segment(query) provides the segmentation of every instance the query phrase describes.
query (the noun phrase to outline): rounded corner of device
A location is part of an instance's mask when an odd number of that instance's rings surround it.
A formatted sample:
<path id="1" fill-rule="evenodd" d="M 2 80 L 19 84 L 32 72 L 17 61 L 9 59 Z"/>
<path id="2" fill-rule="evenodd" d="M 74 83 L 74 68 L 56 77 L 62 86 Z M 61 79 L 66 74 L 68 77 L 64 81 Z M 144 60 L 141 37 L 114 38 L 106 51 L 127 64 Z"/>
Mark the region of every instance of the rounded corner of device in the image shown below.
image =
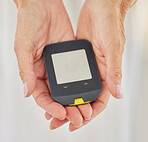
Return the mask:
<path id="1" fill-rule="evenodd" d="M 54 101 L 63 105 L 61 101 L 58 101 L 60 100 L 56 97 L 52 95 L 52 98 Z"/>
<path id="2" fill-rule="evenodd" d="M 91 102 L 95 101 L 100 95 L 102 91 L 102 87 L 100 90 L 100 88 L 95 91 L 94 92 L 92 96 L 93 96 L 91 100 L 89 101 Z"/>
<path id="3" fill-rule="evenodd" d="M 52 94 L 52 99 L 56 102 L 61 104 L 61 105 L 65 106 L 70 105 L 66 103 L 68 102 L 65 103 L 65 97 L 64 99 L 61 97 L 57 97 L 53 95 Z"/>
<path id="4" fill-rule="evenodd" d="M 51 50 L 50 46 L 51 47 L 55 44 L 49 44 L 45 46 L 43 50 L 43 54 L 47 51 L 45 50 L 50 51 Z"/>
<path id="5" fill-rule="evenodd" d="M 96 92 L 99 92 L 99 96 L 102 91 L 102 86 L 96 90 L 98 91 Z"/>
<path id="6" fill-rule="evenodd" d="M 43 50 L 43 55 L 47 49 L 48 45 L 46 45 Z"/>
<path id="7" fill-rule="evenodd" d="M 99 96 L 102 91 L 102 89 L 103 88 L 99 89 Z"/>

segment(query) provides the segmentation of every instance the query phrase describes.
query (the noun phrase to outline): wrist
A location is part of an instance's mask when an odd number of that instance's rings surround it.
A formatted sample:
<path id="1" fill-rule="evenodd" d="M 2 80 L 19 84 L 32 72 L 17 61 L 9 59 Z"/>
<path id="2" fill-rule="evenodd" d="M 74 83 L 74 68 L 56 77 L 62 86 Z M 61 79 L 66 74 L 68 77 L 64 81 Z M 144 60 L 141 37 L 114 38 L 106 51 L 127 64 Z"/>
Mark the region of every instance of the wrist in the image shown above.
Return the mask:
<path id="1" fill-rule="evenodd" d="M 115 12 L 119 12 L 119 15 L 122 17 L 120 18 L 124 20 L 124 18 L 126 14 L 128 9 L 134 5 L 137 0 L 85 0 L 85 1 L 89 7 L 93 9 L 93 10 L 96 9 L 100 8 L 101 7 L 107 10 L 110 10 Z"/>
<path id="2" fill-rule="evenodd" d="M 121 6 L 125 5 L 124 6 L 124 8 L 127 9 L 134 5 L 135 4 L 137 0 L 122 0 L 121 2 Z"/>
<path id="3" fill-rule="evenodd" d="M 15 3 L 17 7 L 18 8 L 23 5 L 26 1 L 27 0 L 14 0 Z"/>
<path id="4" fill-rule="evenodd" d="M 14 0 L 14 2 L 15 2 L 18 9 L 23 7 L 29 4 L 29 3 L 33 4 L 31 3 L 36 3 L 41 4 L 42 3 L 46 4 L 46 3 L 50 1 L 48 0 Z"/>
<path id="5" fill-rule="evenodd" d="M 114 8 L 120 8 L 122 4 L 123 6 L 123 3 L 126 9 L 127 9 L 133 5 L 134 5 L 134 3 L 138 0 L 84 0 L 89 3 L 99 4 L 103 4 L 105 7 L 105 5 L 112 6 Z"/>
<path id="6" fill-rule="evenodd" d="M 122 0 L 120 6 L 121 16 L 122 14 L 123 20 L 125 16 L 129 8 L 130 8 L 138 1 L 136 0 Z"/>

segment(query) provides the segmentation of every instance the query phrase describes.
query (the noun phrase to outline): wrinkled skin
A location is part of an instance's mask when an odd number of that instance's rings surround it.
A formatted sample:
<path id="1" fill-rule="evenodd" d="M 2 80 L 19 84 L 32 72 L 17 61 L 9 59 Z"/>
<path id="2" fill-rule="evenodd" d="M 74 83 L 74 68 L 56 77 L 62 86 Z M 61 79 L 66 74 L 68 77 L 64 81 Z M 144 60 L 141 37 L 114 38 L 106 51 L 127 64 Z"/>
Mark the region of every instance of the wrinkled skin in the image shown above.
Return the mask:
<path id="1" fill-rule="evenodd" d="M 50 93 L 49 86 L 46 73 L 45 66 L 42 54 L 44 47 L 48 44 L 70 40 L 74 40 L 75 38 L 70 21 L 67 14 L 65 9 L 61 0 L 18 0 L 16 2 L 18 9 L 18 16 L 16 36 L 15 43 L 15 50 L 18 62 L 20 73 L 21 78 L 25 86 L 25 98 L 32 94 L 37 104 L 41 107 L 46 111 L 45 116 L 47 120 L 53 118 L 51 122 L 50 128 L 53 129 L 57 128 L 70 121 L 69 129 L 72 131 L 77 129 L 86 124 L 101 112 L 106 107 L 110 94 L 117 98 L 121 98 L 120 85 L 121 83 L 121 76 L 122 55 L 125 41 L 123 24 L 125 15 L 130 3 L 124 3 L 122 4 L 118 2 L 119 0 L 110 2 L 107 0 L 102 1 L 100 0 L 86 0 L 86 1 L 81 11 L 79 19 L 76 39 L 87 39 L 92 42 L 93 47 L 96 57 L 101 78 L 103 89 L 99 97 L 92 103 L 78 106 L 68 107 L 64 107 L 58 103 L 52 100 Z M 117 90 L 117 86 L 119 86 L 118 92 Z"/>
<path id="2" fill-rule="evenodd" d="M 18 62 L 20 73 L 21 78 L 24 84 L 27 84 L 27 93 L 25 94 L 26 98 L 32 94 L 37 104 L 41 107 L 48 113 L 48 117 L 53 117 L 62 120 L 66 118 L 75 126 L 82 126 L 83 117 L 89 118 L 92 114 L 92 109 L 90 104 L 85 105 L 76 107 L 77 106 L 71 107 L 64 107 L 60 104 L 56 102 L 51 98 L 48 81 L 46 73 L 44 61 L 42 55 L 43 50 L 45 45 L 53 43 L 65 41 L 69 40 L 73 40 L 75 39 L 71 24 L 62 2 L 61 0 L 46 0 L 42 1 L 38 0 L 27 0 L 18 4 L 18 16 L 16 36 L 15 43 L 15 50 Z"/>
<path id="3" fill-rule="evenodd" d="M 122 56 L 125 42 L 124 29 L 124 18 L 127 11 L 132 1 L 128 2 L 127 4 L 125 0 L 122 4 L 118 1 L 114 1 L 110 2 L 105 0 L 104 1 L 94 0 L 86 0 L 80 14 L 77 30 L 77 39 L 86 39 L 90 41 L 92 43 L 98 66 L 98 67 L 100 74 L 103 87 L 103 91 L 102 91 L 100 96 L 93 102 L 91 104 L 92 109 L 93 113 L 91 119 L 92 119 L 96 116 L 103 111 L 106 106 L 109 99 L 110 93 L 116 98 L 120 98 L 122 96 L 118 96 L 115 89 L 115 85 L 119 84 L 121 83 L 121 79 L 122 73 L 121 74 Z M 62 121 L 55 118 L 51 121 L 51 128 L 56 129 L 68 121 L 65 120 Z M 71 123 L 70 123 L 69 128 L 70 132 L 75 130 L 79 128 L 77 127 L 76 127 Z M 90 120 L 83 119 L 83 125 L 87 124 Z"/>

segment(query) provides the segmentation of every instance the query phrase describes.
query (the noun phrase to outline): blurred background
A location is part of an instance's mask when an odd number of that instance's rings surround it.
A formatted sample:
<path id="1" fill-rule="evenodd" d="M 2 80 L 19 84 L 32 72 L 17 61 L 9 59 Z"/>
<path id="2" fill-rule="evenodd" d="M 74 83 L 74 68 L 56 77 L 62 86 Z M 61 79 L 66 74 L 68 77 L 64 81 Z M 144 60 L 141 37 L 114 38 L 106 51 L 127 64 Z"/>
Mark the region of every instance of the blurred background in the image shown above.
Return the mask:
<path id="1" fill-rule="evenodd" d="M 0 142 L 60 142 L 73 142 L 77 141 L 94 142 L 148 142 L 148 67 L 148 0 L 139 0 L 134 7 L 129 10 L 125 20 L 126 40 L 127 38 L 123 60 L 123 78 L 122 85 L 124 98 L 121 100 L 117 100 L 111 97 L 105 110 L 86 126 L 72 133 L 68 131 L 68 124 L 56 130 L 52 131 L 49 128 L 50 121 L 45 120 L 43 110 L 37 106 L 32 97 L 24 99 L 23 92 L 22 83 L 18 74 L 19 74 L 16 57 L 13 49 L 16 26 L 17 14 L 17 10 L 13 0 L 1 0 L 0 3 Z M 71 19 L 73 27 L 76 31 L 76 25 L 79 13 L 84 1 L 85 0 L 64 0 L 65 5 Z"/>

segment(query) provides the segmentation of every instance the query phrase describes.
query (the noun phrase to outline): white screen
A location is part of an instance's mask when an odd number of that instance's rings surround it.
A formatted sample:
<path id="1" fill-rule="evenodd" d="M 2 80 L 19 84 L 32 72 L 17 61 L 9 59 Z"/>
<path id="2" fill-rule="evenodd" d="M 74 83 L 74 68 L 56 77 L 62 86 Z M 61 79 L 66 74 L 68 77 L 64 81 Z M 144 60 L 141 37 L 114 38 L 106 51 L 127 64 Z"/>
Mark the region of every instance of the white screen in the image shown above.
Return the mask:
<path id="1" fill-rule="evenodd" d="M 87 58 L 86 53 L 84 49 L 80 49 L 82 50 L 78 50 L 65 52 L 53 54 L 51 55 L 53 63 L 55 73 L 57 82 L 57 84 L 60 84 L 73 82 L 85 80 L 93 78 L 92 77 L 90 70 L 90 69 Z"/>

